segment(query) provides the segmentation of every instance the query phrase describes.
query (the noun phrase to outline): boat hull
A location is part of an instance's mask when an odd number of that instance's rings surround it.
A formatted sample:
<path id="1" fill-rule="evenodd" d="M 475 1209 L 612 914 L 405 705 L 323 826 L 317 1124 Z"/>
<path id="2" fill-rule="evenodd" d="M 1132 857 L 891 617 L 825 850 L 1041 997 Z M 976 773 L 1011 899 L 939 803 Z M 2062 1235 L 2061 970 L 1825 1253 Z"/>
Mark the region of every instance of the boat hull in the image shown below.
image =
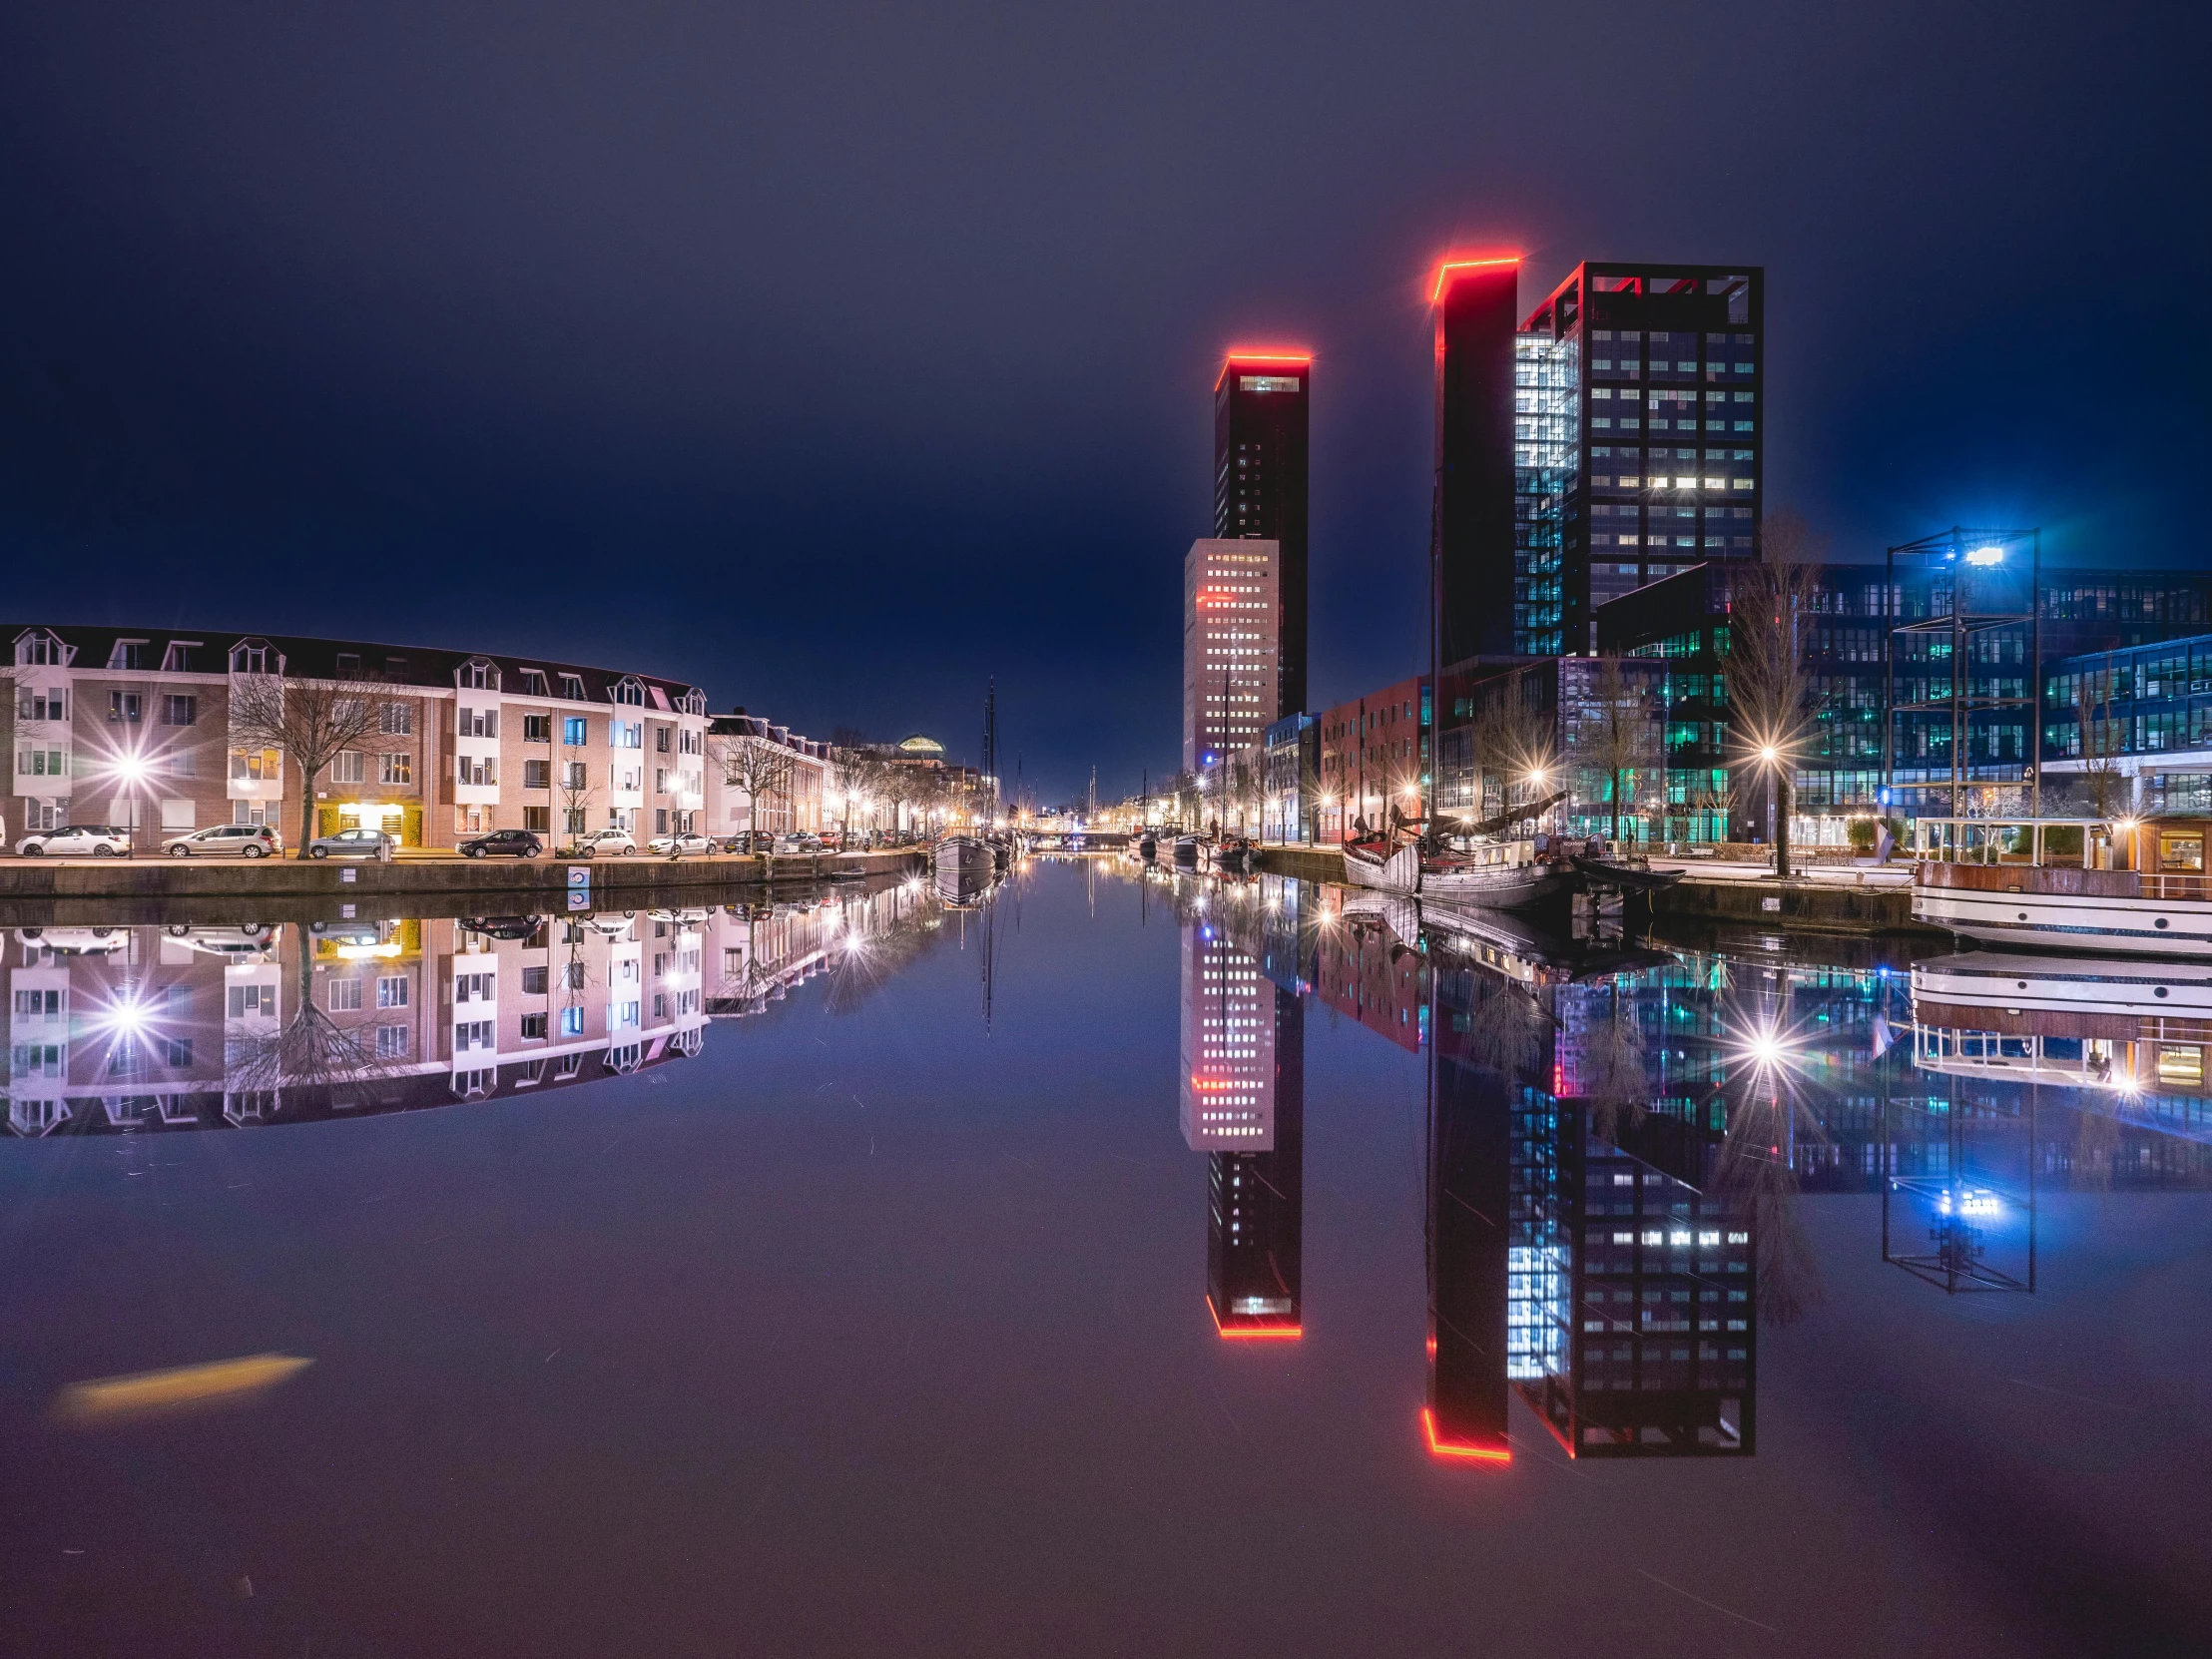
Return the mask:
<path id="1" fill-rule="evenodd" d="M 938 875 L 972 873 L 987 876 L 993 871 L 995 861 L 993 849 L 983 840 L 968 836 L 951 836 L 939 841 L 935 852 L 934 863 Z"/>
<path id="2" fill-rule="evenodd" d="M 1418 847 L 1410 842 L 1384 855 L 1358 845 L 1347 845 L 1344 849 L 1346 875 L 1350 884 L 1387 891 L 1410 893 L 1417 891 L 1421 877 Z"/>
<path id="3" fill-rule="evenodd" d="M 1913 895 L 1914 919 L 1982 942 L 2065 950 L 2212 959 L 2212 900 L 1982 890 L 1916 884 Z"/>
<path id="4" fill-rule="evenodd" d="M 1459 907 L 1474 907 L 1513 911 L 1539 909 L 1562 902 L 1584 885 L 1580 874 L 1571 867 L 1547 863 L 1529 863 L 1516 866 L 1463 870 L 1429 868 L 1421 871 L 1419 891 L 1424 901 Z"/>

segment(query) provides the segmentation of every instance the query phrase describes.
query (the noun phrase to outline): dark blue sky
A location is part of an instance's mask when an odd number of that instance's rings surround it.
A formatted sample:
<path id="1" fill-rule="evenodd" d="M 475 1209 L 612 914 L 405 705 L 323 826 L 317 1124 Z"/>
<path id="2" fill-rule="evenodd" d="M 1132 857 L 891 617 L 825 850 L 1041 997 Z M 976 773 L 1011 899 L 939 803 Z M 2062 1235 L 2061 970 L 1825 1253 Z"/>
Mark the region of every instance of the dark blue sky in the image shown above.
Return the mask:
<path id="1" fill-rule="evenodd" d="M 1770 499 L 1802 508 L 1848 557 L 1954 522 L 2041 523 L 2069 563 L 2196 562 L 2191 494 L 2207 447 L 2205 21 L 2189 8 L 1876 4 L 1854 8 L 1597 4 L 1548 13 L 1467 5 L 991 7 L 438 4 L 8 8 L 0 27 L 0 610 L 82 621 L 212 622 L 555 653 L 681 675 L 810 730 L 932 731 L 972 759 L 985 676 L 998 674 L 1005 746 L 1049 794 L 1172 768 L 1179 711 L 1180 555 L 1209 522 L 1210 387 L 1221 347 L 1260 336 L 1315 348 L 1313 696 L 1324 703 L 1408 672 L 1417 657 L 1428 505 L 1426 267 L 1453 243 L 1523 248 L 1531 301 L 1580 258 L 1763 262 L 1769 274 Z"/>

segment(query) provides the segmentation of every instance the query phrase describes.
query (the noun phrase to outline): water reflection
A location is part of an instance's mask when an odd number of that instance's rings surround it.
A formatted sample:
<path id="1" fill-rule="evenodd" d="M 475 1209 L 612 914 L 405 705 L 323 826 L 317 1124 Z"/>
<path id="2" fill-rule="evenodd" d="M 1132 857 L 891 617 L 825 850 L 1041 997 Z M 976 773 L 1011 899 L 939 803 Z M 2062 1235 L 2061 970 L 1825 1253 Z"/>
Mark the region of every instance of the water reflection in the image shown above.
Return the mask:
<path id="1" fill-rule="evenodd" d="M 646 1069 L 698 1054 L 710 1019 L 760 1015 L 812 977 L 830 975 L 831 1004 L 850 1007 L 928 943 L 939 903 L 920 882 L 907 882 L 756 902 L 550 915 L 312 919 L 308 921 L 15 927 L 0 971 L 10 1012 L 6 1124 L 17 1136 L 239 1126 L 364 1115 L 533 1093 Z"/>
<path id="2" fill-rule="evenodd" d="M 1223 1335 L 1292 1334 L 1304 1327 L 1297 1270 L 1303 1173 L 1303 1039 L 1298 992 L 1426 1063 L 1427 1398 L 1419 1416 L 1427 1448 L 1439 1458 L 1510 1461 L 1509 1399 L 1518 1396 L 1571 1457 L 1744 1456 L 1756 1452 L 1759 1332 L 1802 1319 L 1826 1294 L 1800 1202 L 1807 1191 L 1883 1194 L 1882 1258 L 1945 1290 L 2033 1290 L 2037 1182 L 2098 1186 L 2114 1174 L 2206 1184 L 2204 1047 L 2212 1038 L 2212 981 L 2152 964 L 1967 956 L 1921 963 L 1908 977 L 1850 940 L 1822 946 L 1767 936 L 1680 950 L 1615 934 L 1560 935 L 1513 917 L 1435 911 L 1403 897 L 1306 887 L 1268 877 L 1218 882 L 1155 875 L 1173 888 L 1182 925 L 1183 1135 L 1211 1160 L 1208 1297 Z M 2070 1136 L 2040 1137 L 2036 1110 L 2055 1083 L 2078 1126 Z"/>

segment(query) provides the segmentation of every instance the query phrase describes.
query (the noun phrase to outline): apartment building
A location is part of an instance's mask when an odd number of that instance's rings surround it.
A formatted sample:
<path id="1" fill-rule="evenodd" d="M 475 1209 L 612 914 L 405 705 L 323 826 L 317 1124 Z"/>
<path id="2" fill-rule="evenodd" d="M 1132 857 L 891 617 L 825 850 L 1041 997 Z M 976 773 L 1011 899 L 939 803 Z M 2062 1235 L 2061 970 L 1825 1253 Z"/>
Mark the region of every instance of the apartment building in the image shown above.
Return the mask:
<path id="1" fill-rule="evenodd" d="M 514 656 L 281 636 L 0 624 L 13 695 L 0 703 L 12 786 L 0 815 L 7 839 L 67 823 L 102 823 L 132 829 L 139 850 L 157 850 L 163 836 L 218 823 L 268 823 L 296 839 L 303 789 L 311 793 L 317 834 L 360 825 L 386 829 L 408 845 L 445 846 L 485 830 L 514 828 L 561 835 L 615 826 L 643 835 L 706 827 L 708 706 L 702 689 L 650 675 Z M 278 750 L 233 742 L 230 701 L 245 678 L 263 675 L 357 689 L 377 710 L 371 731 L 306 780 Z"/>
<path id="2" fill-rule="evenodd" d="M 1420 817 L 1429 767 L 1428 731 L 1430 716 L 1427 676 L 1415 676 L 1331 708 L 1319 715 L 1319 841 L 1332 842 L 1349 838 L 1363 821 L 1372 830 L 1387 826 L 1393 809 L 1406 818 Z"/>
<path id="3" fill-rule="evenodd" d="M 830 794 L 830 745 L 800 736 L 784 726 L 741 711 L 710 720 L 706 742 L 716 762 L 709 769 L 708 788 L 712 793 L 705 819 L 694 827 L 717 837 L 754 830 L 775 833 L 822 830 L 825 823 L 825 803 Z M 750 748 L 766 753 L 766 763 L 749 766 L 743 754 Z"/>

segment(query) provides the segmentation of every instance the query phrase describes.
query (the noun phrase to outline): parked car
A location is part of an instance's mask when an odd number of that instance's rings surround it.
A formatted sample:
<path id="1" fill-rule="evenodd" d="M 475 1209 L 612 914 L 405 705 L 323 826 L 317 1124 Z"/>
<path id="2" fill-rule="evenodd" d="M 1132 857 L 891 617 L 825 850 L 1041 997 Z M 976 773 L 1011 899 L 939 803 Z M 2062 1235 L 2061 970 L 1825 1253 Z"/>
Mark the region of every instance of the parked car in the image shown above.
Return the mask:
<path id="1" fill-rule="evenodd" d="M 807 854 L 818 853 L 823 850 L 822 837 L 811 832 L 790 832 L 777 835 L 773 849 L 779 854 Z"/>
<path id="2" fill-rule="evenodd" d="M 588 858 L 599 855 L 630 855 L 636 852 L 636 841 L 629 831 L 618 829 L 608 829 L 576 836 L 562 855 Z"/>
<path id="3" fill-rule="evenodd" d="M 717 850 L 717 844 L 710 836 L 695 832 L 684 832 L 669 835 L 657 836 L 647 842 L 648 851 L 661 855 L 707 854 Z"/>
<path id="4" fill-rule="evenodd" d="M 132 851 L 132 832 L 127 829 L 106 826 L 72 825 L 54 830 L 29 833 L 18 842 L 16 850 L 20 855 L 95 856 L 129 855 Z"/>
<path id="5" fill-rule="evenodd" d="M 379 830 L 357 827 L 315 838 L 308 843 L 307 855 L 312 858 L 323 858 L 331 856 L 372 857 L 385 861 L 390 861 L 397 843 L 396 838 Z"/>
<path id="6" fill-rule="evenodd" d="M 725 851 L 733 853 L 756 853 L 769 852 L 774 849 L 774 834 L 763 830 L 740 830 L 723 837 L 720 844 Z"/>
<path id="7" fill-rule="evenodd" d="M 170 838 L 163 847 L 170 856 L 243 856 L 253 858 L 281 855 L 283 845 L 276 830 L 269 826 L 227 825 L 208 828 Z"/>
<path id="8" fill-rule="evenodd" d="M 460 842 L 457 849 L 465 856 L 474 858 L 490 855 L 507 855 L 528 858 L 540 856 L 544 849 L 542 840 L 536 832 L 522 830 L 507 829 L 494 830 Z"/>

